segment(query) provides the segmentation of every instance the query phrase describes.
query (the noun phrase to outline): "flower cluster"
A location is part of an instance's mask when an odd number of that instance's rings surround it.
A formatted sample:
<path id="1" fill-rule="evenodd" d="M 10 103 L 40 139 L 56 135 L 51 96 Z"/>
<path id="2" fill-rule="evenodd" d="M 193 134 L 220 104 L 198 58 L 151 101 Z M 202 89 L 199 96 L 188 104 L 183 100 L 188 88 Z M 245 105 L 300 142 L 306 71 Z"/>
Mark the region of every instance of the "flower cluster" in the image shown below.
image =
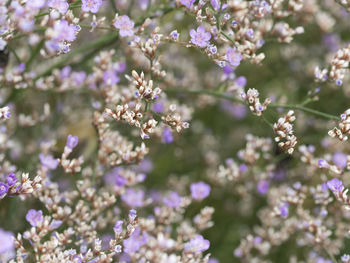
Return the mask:
<path id="1" fill-rule="evenodd" d="M 262 104 L 260 103 L 259 94 L 258 90 L 254 89 L 248 89 L 248 90 L 245 94 L 244 92 L 242 93 L 241 94 L 242 99 L 246 101 L 249 107 L 250 111 L 254 114 L 258 116 L 261 116 L 263 113 L 267 108 L 267 107 L 271 102 L 271 100 L 269 98 L 265 99 L 264 103 Z"/>
<path id="2" fill-rule="evenodd" d="M 278 119 L 277 123 L 275 123 L 273 127 L 274 131 L 276 134 L 275 140 L 278 144 L 278 147 L 283 151 L 287 152 L 288 154 L 292 154 L 294 150 L 294 148 L 297 143 L 297 139 L 295 135 L 293 134 L 294 132 L 292 124 L 295 120 L 294 111 L 290 110 L 284 117 Z"/>

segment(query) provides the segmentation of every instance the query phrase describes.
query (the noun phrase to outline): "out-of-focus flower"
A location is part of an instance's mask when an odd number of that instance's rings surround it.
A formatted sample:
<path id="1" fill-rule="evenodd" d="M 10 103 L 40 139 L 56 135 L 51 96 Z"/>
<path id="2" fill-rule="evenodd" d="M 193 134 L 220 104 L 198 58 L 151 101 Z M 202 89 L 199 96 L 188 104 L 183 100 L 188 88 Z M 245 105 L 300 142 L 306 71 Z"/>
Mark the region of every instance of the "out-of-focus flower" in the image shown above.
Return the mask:
<path id="1" fill-rule="evenodd" d="M 14 235 L 10 232 L 8 232 L 0 228 L 0 254 L 11 251 L 14 249 Z"/>
<path id="2" fill-rule="evenodd" d="M 115 233 L 117 234 L 121 234 L 122 233 L 122 229 L 123 221 L 121 220 L 117 220 L 119 221 L 116 221 L 114 228 L 113 228 Z"/>
<path id="3" fill-rule="evenodd" d="M 102 3 L 102 0 L 82 0 L 82 10 L 85 12 L 97 13 Z"/>
<path id="4" fill-rule="evenodd" d="M 58 164 L 58 160 L 53 158 L 51 155 L 48 155 L 40 154 L 39 157 L 42 165 L 47 168 L 51 170 L 55 170 L 57 168 Z"/>
<path id="5" fill-rule="evenodd" d="M 118 82 L 119 84 L 120 79 L 118 75 L 117 74 L 116 70 L 108 70 L 104 72 L 103 77 L 104 82 L 106 85 L 110 85 L 112 86 L 117 84 Z"/>
<path id="6" fill-rule="evenodd" d="M 66 147 L 67 147 L 71 149 L 73 149 L 78 145 L 79 139 L 77 136 L 70 135 L 69 134 L 67 138 Z"/>
<path id="7" fill-rule="evenodd" d="M 9 190 L 9 186 L 7 184 L 0 182 L 0 197 L 5 195 L 8 191 Z"/>
<path id="8" fill-rule="evenodd" d="M 196 0 L 180 0 L 180 3 L 188 8 L 191 8 L 195 1 Z"/>
<path id="9" fill-rule="evenodd" d="M 269 188 L 270 182 L 267 180 L 263 180 L 259 181 L 257 185 L 257 189 L 258 193 L 263 195 L 267 193 Z"/>
<path id="10" fill-rule="evenodd" d="M 217 11 L 219 11 L 221 5 L 220 0 L 211 0 L 211 4 L 213 8 Z"/>
<path id="11" fill-rule="evenodd" d="M 347 165 L 347 155 L 341 152 L 338 152 L 334 153 L 334 154 L 332 159 L 334 164 L 341 169 L 344 169 Z"/>
<path id="12" fill-rule="evenodd" d="M 163 201 L 165 205 L 171 208 L 178 208 L 181 204 L 181 197 L 177 192 L 173 191 L 167 195 L 167 196 L 163 198 Z"/>
<path id="13" fill-rule="evenodd" d="M 164 141 L 167 145 L 168 144 L 172 143 L 174 139 L 173 138 L 171 129 L 167 128 L 166 127 L 163 131 L 162 135 L 163 143 Z"/>
<path id="14" fill-rule="evenodd" d="M 26 220 L 34 227 L 38 226 L 39 225 L 43 222 L 43 215 L 41 210 L 37 210 L 31 209 L 27 212 L 26 216 Z"/>
<path id="15" fill-rule="evenodd" d="M 289 204 L 288 202 L 284 202 L 279 208 L 280 209 L 281 217 L 283 218 L 287 218 L 289 214 Z"/>
<path id="16" fill-rule="evenodd" d="M 129 238 L 123 241 L 124 251 L 129 254 L 131 254 L 137 252 L 148 240 L 148 236 L 146 233 L 142 233 L 141 235 L 141 230 L 140 228 L 136 228 L 135 230 Z"/>
<path id="17" fill-rule="evenodd" d="M 134 35 L 134 23 L 127 15 L 123 15 L 118 17 L 117 18 L 113 25 L 114 25 L 114 27 L 120 30 L 119 33 L 121 37 L 132 36 Z"/>
<path id="18" fill-rule="evenodd" d="M 9 186 L 13 186 L 17 181 L 16 175 L 13 173 L 9 173 L 11 174 L 7 175 L 6 179 L 7 183 Z"/>
<path id="19" fill-rule="evenodd" d="M 327 182 L 327 185 L 330 190 L 335 194 L 339 194 L 344 188 L 342 181 L 336 178 L 333 178 L 333 179 Z"/>
<path id="20" fill-rule="evenodd" d="M 239 66 L 242 59 L 243 59 L 242 55 L 237 52 L 236 49 L 232 48 L 228 48 L 228 50 L 226 52 L 226 58 L 229 63 L 234 67 L 235 67 Z"/>
<path id="21" fill-rule="evenodd" d="M 190 185 L 191 194 L 192 198 L 196 200 L 201 200 L 205 198 L 210 194 L 211 188 L 209 185 L 203 182 L 196 182 L 198 183 L 194 183 Z"/>
<path id="22" fill-rule="evenodd" d="M 49 0 L 48 2 L 48 6 L 52 8 L 57 10 L 58 11 L 62 14 L 64 14 L 68 11 L 69 5 L 67 1 L 68 0 Z"/>
<path id="23" fill-rule="evenodd" d="M 197 236 L 193 238 L 188 242 L 184 244 L 184 250 L 188 252 L 192 252 L 197 253 L 203 252 L 208 249 L 209 249 L 210 245 L 210 242 L 207 240 L 202 237 L 204 236 L 198 235 Z"/>
<path id="24" fill-rule="evenodd" d="M 137 190 L 130 188 L 126 190 L 126 191 L 121 197 L 122 201 L 126 203 L 128 206 L 133 207 L 142 207 L 144 203 L 144 195 L 145 195 L 144 191 L 140 190 Z"/>

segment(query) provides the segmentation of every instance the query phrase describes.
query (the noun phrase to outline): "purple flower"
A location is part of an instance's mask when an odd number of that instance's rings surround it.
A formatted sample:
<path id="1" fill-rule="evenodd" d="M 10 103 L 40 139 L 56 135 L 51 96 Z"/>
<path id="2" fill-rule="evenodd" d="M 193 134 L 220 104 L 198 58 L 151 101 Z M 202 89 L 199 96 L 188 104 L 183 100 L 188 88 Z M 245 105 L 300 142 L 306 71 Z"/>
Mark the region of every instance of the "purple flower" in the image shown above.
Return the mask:
<path id="1" fill-rule="evenodd" d="M 122 233 L 122 229 L 123 221 L 121 220 L 117 220 L 119 221 L 116 221 L 114 228 L 113 228 L 115 233 L 117 234 L 121 234 Z"/>
<path id="2" fill-rule="evenodd" d="M 38 226 L 39 225 L 43 222 L 44 219 L 43 218 L 42 211 L 40 210 L 36 210 L 32 209 L 28 211 L 26 215 L 26 220 L 34 227 Z"/>
<path id="3" fill-rule="evenodd" d="M 43 8 L 45 6 L 46 0 L 31 0 L 26 2 L 26 7 L 28 7 L 30 9 L 38 9 L 36 10 Z"/>
<path id="4" fill-rule="evenodd" d="M 127 239 L 123 241 L 124 251 L 129 254 L 132 254 L 138 251 L 141 247 L 147 243 L 148 239 L 148 235 L 145 233 L 144 232 L 141 236 L 141 231 L 139 227 L 135 229 L 135 231 L 131 234 L 130 238 Z"/>
<path id="5" fill-rule="evenodd" d="M 269 188 L 270 182 L 267 180 L 263 180 L 259 181 L 257 185 L 257 189 L 258 193 L 263 195 L 267 193 Z"/>
<path id="6" fill-rule="evenodd" d="M 219 10 L 221 5 L 220 0 L 211 0 L 211 4 L 213 8 L 217 11 Z"/>
<path id="7" fill-rule="evenodd" d="M 8 186 L 13 186 L 17 181 L 16 175 L 13 173 L 9 173 L 11 174 L 7 175 L 6 179 Z"/>
<path id="8" fill-rule="evenodd" d="M 325 160 L 322 159 L 318 161 L 318 164 L 319 168 L 329 168 L 329 163 Z"/>
<path id="9" fill-rule="evenodd" d="M 67 2 L 67 0 L 49 0 L 48 2 L 48 6 L 59 11 L 61 14 L 65 14 L 68 11 L 69 5 Z"/>
<path id="10" fill-rule="evenodd" d="M 71 78 L 75 86 L 78 86 L 76 87 L 83 85 L 86 78 L 86 73 L 83 71 L 79 71 L 81 72 L 76 72 L 72 73 Z"/>
<path id="11" fill-rule="evenodd" d="M 146 10 L 149 4 L 149 0 L 139 0 L 138 2 L 138 6 L 139 6 L 141 10 Z"/>
<path id="12" fill-rule="evenodd" d="M 115 84 L 119 83 L 120 79 L 118 75 L 117 74 L 116 70 L 108 70 L 106 71 L 105 71 L 103 75 L 103 79 L 105 84 L 110 86 L 117 85 Z"/>
<path id="13" fill-rule="evenodd" d="M 210 245 L 210 242 L 207 240 L 202 237 L 204 236 L 198 235 L 197 236 L 193 238 L 188 242 L 184 244 L 184 250 L 187 252 L 191 252 L 198 253 L 203 252 L 208 249 L 209 249 Z"/>
<path id="14" fill-rule="evenodd" d="M 51 230 L 53 230 L 58 228 L 62 225 L 62 221 L 60 220 L 55 220 L 55 219 L 50 223 L 49 228 Z"/>
<path id="15" fill-rule="evenodd" d="M 116 71 L 118 74 L 125 72 L 126 68 L 126 63 L 124 62 L 120 62 L 117 64 Z"/>
<path id="16" fill-rule="evenodd" d="M 77 136 L 74 136 L 69 134 L 67 138 L 66 147 L 71 148 L 69 149 L 73 149 L 78 145 L 79 139 Z"/>
<path id="17" fill-rule="evenodd" d="M 130 188 L 126 190 L 126 191 L 121 197 L 122 201 L 126 203 L 128 206 L 133 207 L 142 207 L 144 202 L 144 195 L 145 195 L 144 191 L 140 190 L 135 190 L 131 188 Z"/>
<path id="18" fill-rule="evenodd" d="M 233 66 L 235 67 L 239 66 L 242 59 L 243 59 L 242 55 L 236 52 L 236 49 L 232 48 L 228 48 L 228 50 L 226 52 L 226 58 L 229 63 Z"/>
<path id="19" fill-rule="evenodd" d="M 84 12 L 88 12 L 97 13 L 102 3 L 102 0 L 82 0 L 82 9 Z"/>
<path id="20" fill-rule="evenodd" d="M 191 192 L 192 198 L 196 200 L 201 200 L 205 198 L 210 194 L 211 188 L 209 185 L 203 182 L 197 182 L 199 183 L 195 183 L 191 184 L 190 188 Z"/>
<path id="21" fill-rule="evenodd" d="M 157 102 L 153 104 L 153 106 L 152 110 L 157 113 L 163 113 L 164 111 L 164 104 L 161 102 Z"/>
<path id="22" fill-rule="evenodd" d="M 47 168 L 51 170 L 55 170 L 57 168 L 58 164 L 58 163 L 57 159 L 55 159 L 50 155 L 48 155 L 40 154 L 39 157 L 42 165 Z"/>
<path id="23" fill-rule="evenodd" d="M 7 184 L 0 182 L 0 197 L 5 195 L 8 191 L 9 190 L 9 186 Z"/>
<path id="24" fill-rule="evenodd" d="M 235 82 L 238 86 L 243 87 L 246 85 L 247 81 L 247 79 L 243 76 L 238 77 L 235 81 Z"/>
<path id="25" fill-rule="evenodd" d="M 115 180 L 116 185 L 120 187 L 121 187 L 127 184 L 128 180 L 124 177 L 121 175 L 116 175 Z"/>
<path id="26" fill-rule="evenodd" d="M 4 231 L 4 230 L 0 228 L 0 254 L 11 251 L 14 249 L 14 235 L 10 232 Z"/>
<path id="27" fill-rule="evenodd" d="M 163 198 L 163 202 L 167 207 L 174 208 L 178 208 L 180 206 L 181 202 L 181 197 L 177 192 L 173 191 L 169 193 L 169 195 Z"/>
<path id="28" fill-rule="evenodd" d="M 332 160 L 333 158 L 333 163 L 338 167 L 341 169 L 344 169 L 347 165 L 347 155 L 341 152 L 336 152 L 336 154 L 335 152 L 333 156 Z"/>
<path id="29" fill-rule="evenodd" d="M 193 4 L 195 1 L 196 0 L 180 0 L 180 3 L 188 8 L 191 8 Z"/>
<path id="30" fill-rule="evenodd" d="M 130 221 L 134 221 L 137 215 L 137 211 L 135 209 L 131 209 L 129 212 L 129 217 Z"/>
<path id="31" fill-rule="evenodd" d="M 71 42 L 75 40 L 76 38 L 76 34 L 78 30 L 77 30 L 76 26 L 68 24 L 68 21 L 64 20 L 59 20 L 54 24 L 54 28 L 55 35 L 54 39 L 57 41 L 66 41 Z"/>
<path id="32" fill-rule="evenodd" d="M 203 48 L 209 45 L 209 41 L 211 38 L 211 34 L 208 32 L 206 32 L 204 27 L 200 26 L 197 29 L 197 30 L 192 29 L 190 30 L 191 42 L 192 43 L 197 46 Z"/>
<path id="33" fill-rule="evenodd" d="M 279 208 L 280 209 L 281 217 L 283 218 L 287 218 L 289 214 L 289 204 L 288 202 L 284 202 Z"/>
<path id="34" fill-rule="evenodd" d="M 132 36 L 134 35 L 134 29 L 133 31 L 134 26 L 134 22 L 126 15 L 122 15 L 124 16 L 117 17 L 117 18 L 113 25 L 114 25 L 114 27 L 120 30 L 119 32 L 121 37 Z"/>
<path id="35" fill-rule="evenodd" d="M 173 142 L 173 138 L 171 129 L 167 128 L 166 127 L 163 131 L 162 135 L 162 139 L 164 143 L 169 144 Z"/>
<path id="36" fill-rule="evenodd" d="M 340 179 L 334 178 L 333 179 L 327 182 L 327 185 L 330 190 L 335 194 L 339 194 L 344 188 L 342 181 L 338 180 Z"/>

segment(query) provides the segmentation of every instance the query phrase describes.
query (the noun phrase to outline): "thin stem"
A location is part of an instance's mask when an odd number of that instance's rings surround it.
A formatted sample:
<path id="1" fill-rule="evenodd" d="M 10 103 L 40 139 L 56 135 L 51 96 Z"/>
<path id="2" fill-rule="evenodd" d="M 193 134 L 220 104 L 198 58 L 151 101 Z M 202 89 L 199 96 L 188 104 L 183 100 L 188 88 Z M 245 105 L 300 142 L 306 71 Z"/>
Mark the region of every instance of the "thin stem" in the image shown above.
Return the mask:
<path id="1" fill-rule="evenodd" d="M 21 60 L 17 53 L 12 47 L 8 45 L 8 49 L 11 50 L 9 51 L 13 53 L 18 63 L 21 63 Z"/>
<path id="2" fill-rule="evenodd" d="M 335 120 L 339 121 L 341 119 L 337 116 L 333 115 L 316 110 L 296 104 L 282 104 L 272 103 L 267 107 L 276 108 L 293 109 L 302 111 L 331 120 Z M 168 93 L 184 93 L 197 95 L 202 94 L 208 95 L 224 99 L 243 104 L 245 104 L 246 103 L 242 100 L 238 98 L 230 96 L 224 94 L 209 90 L 198 90 L 170 89 L 166 89 L 165 92 Z"/>
<path id="3" fill-rule="evenodd" d="M 40 52 L 40 51 L 44 44 L 44 40 L 42 40 L 34 49 L 31 54 L 27 62 L 26 63 L 26 69 L 27 71 L 30 67 L 35 58 Z"/>

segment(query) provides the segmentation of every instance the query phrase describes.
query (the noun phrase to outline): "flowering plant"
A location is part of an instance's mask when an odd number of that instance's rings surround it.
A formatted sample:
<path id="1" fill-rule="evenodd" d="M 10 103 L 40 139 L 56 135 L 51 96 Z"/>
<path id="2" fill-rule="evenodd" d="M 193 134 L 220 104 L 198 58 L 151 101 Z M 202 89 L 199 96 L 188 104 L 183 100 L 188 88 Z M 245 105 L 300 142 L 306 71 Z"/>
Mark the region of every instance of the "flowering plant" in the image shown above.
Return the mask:
<path id="1" fill-rule="evenodd" d="M 350 47 L 348 39 L 350 0 L 76 0 L 0 0 L 0 262 L 89 263 L 119 262 L 190 263 L 243 262 L 350 262 L 350 200 L 348 193 L 350 166 L 350 148 L 346 142 L 350 133 L 349 79 Z"/>

